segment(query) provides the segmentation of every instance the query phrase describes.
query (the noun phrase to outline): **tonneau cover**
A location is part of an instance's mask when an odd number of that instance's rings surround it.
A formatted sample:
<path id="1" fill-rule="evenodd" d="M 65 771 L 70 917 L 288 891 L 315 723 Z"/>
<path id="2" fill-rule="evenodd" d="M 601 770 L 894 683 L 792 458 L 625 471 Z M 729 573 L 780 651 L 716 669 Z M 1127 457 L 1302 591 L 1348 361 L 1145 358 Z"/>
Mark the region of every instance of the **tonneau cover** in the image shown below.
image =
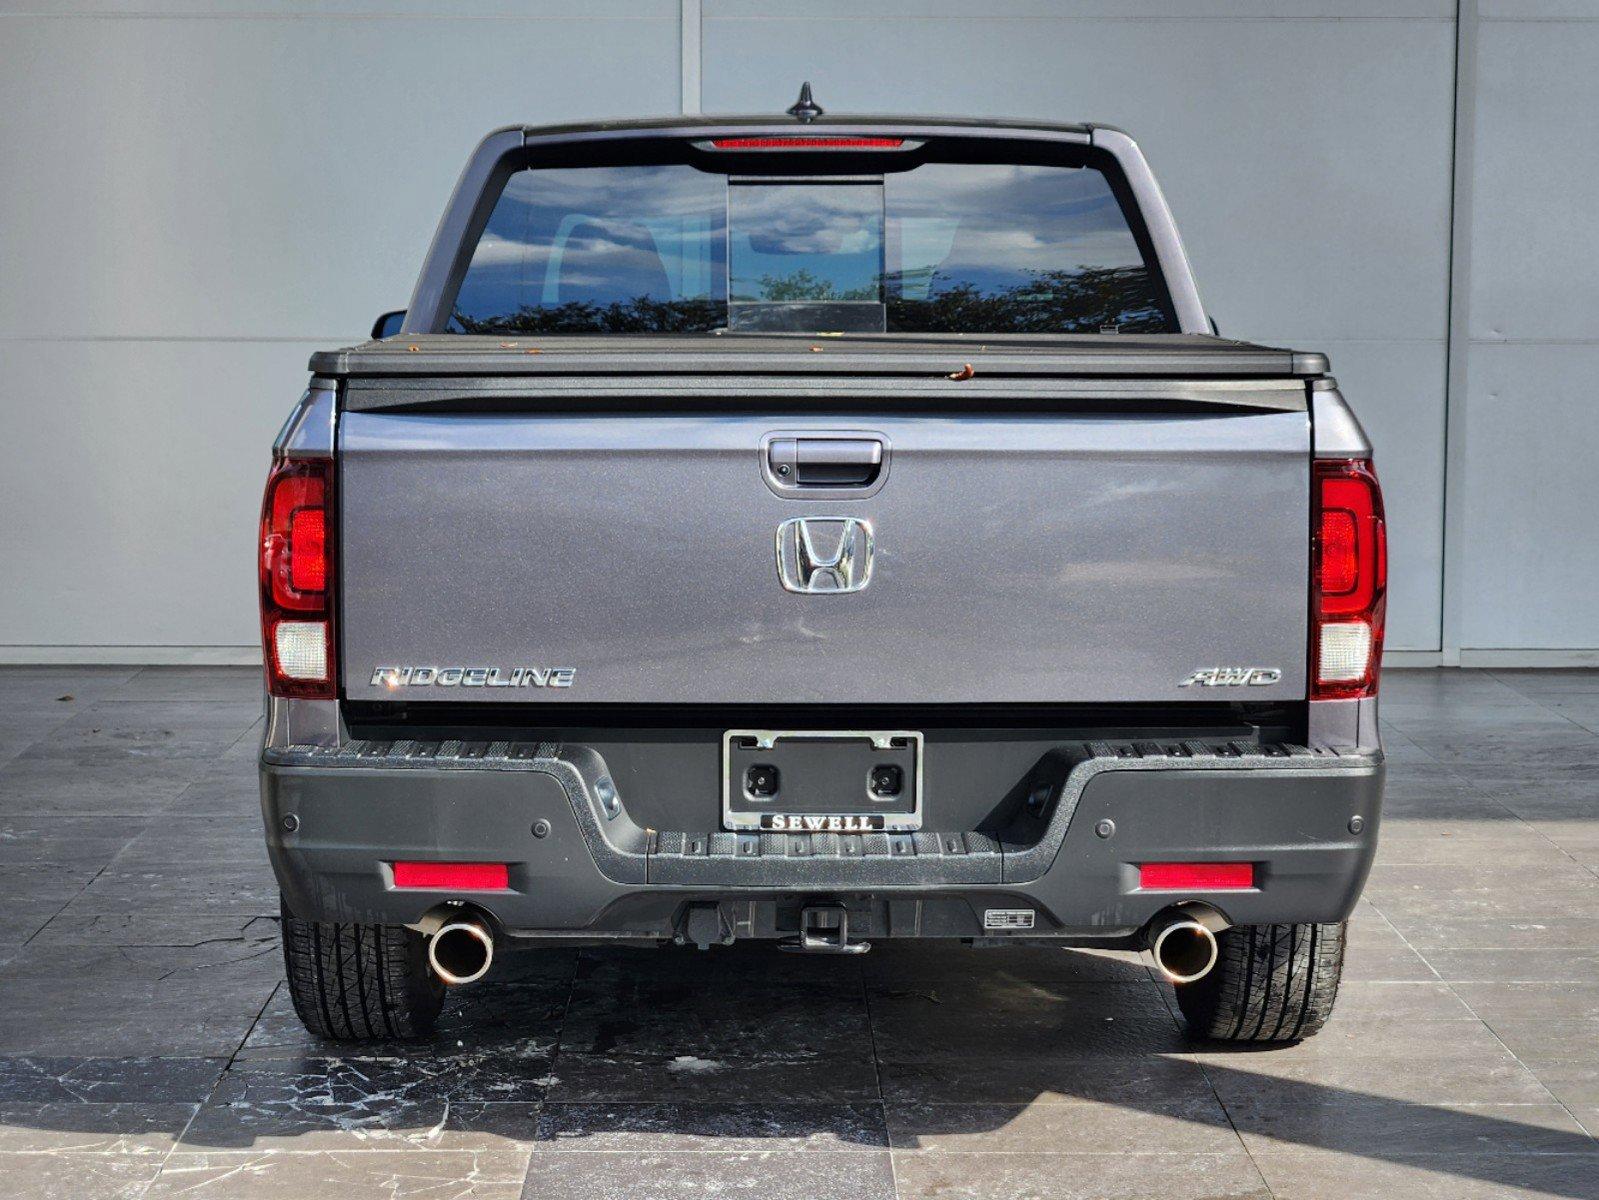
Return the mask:
<path id="1" fill-rule="evenodd" d="M 1094 377 L 1256 379 L 1314 378 L 1328 372 L 1326 356 L 1195 334 L 1113 335 L 814 335 L 531 335 L 508 337 L 443 334 L 404 334 L 311 356 L 310 370 L 319 376 L 384 378 L 516 376 L 867 376 L 938 379 L 963 372 L 967 364 L 981 378 Z"/>

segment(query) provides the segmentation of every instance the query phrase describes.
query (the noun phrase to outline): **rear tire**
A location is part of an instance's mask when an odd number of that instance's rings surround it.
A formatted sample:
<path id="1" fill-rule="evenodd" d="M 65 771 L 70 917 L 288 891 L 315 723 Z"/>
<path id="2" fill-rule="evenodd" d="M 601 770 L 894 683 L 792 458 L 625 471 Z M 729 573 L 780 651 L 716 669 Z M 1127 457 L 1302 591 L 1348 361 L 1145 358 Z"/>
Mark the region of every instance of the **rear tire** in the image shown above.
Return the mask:
<path id="1" fill-rule="evenodd" d="M 1290 1043 L 1316 1034 L 1332 1015 L 1343 966 L 1347 923 L 1310 924 L 1302 923 L 1231 927 L 1218 935 L 1218 961 L 1210 973 L 1193 983 L 1176 987 L 1176 998 L 1193 1037 L 1237 1043 Z"/>
<path id="2" fill-rule="evenodd" d="M 430 1032 L 443 1004 L 444 987 L 428 967 L 425 938 L 405 926 L 307 921 L 292 917 L 285 904 L 282 908 L 282 934 L 287 984 L 296 1013 L 309 1031 L 326 1039 L 363 1042 L 423 1038 Z"/>

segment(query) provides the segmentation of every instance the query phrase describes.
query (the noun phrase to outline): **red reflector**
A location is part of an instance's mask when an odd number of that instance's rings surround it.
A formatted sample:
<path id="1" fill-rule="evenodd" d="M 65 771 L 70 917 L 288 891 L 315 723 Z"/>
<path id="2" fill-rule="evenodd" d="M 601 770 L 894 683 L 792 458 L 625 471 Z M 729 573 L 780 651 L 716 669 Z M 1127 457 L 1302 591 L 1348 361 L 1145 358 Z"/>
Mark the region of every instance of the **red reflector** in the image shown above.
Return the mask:
<path id="1" fill-rule="evenodd" d="M 325 509 L 305 507 L 297 510 L 291 515 L 289 536 L 290 584 L 294 590 L 304 592 L 319 592 L 324 590 L 326 581 L 325 528 Z"/>
<path id="2" fill-rule="evenodd" d="M 508 867 L 502 863 L 394 862 L 393 867 L 394 883 L 397 888 L 439 889 L 471 891 L 508 890 Z"/>
<path id="3" fill-rule="evenodd" d="M 1140 865 L 1140 888 L 1146 890 L 1208 891 L 1249 889 L 1254 887 L 1254 864 L 1249 862 L 1228 863 L 1146 863 Z"/>
<path id="4" fill-rule="evenodd" d="M 712 139 L 712 144 L 716 149 L 733 150 L 830 149 L 898 149 L 904 145 L 904 139 L 883 137 L 814 136 L 804 137 L 755 136 Z"/>

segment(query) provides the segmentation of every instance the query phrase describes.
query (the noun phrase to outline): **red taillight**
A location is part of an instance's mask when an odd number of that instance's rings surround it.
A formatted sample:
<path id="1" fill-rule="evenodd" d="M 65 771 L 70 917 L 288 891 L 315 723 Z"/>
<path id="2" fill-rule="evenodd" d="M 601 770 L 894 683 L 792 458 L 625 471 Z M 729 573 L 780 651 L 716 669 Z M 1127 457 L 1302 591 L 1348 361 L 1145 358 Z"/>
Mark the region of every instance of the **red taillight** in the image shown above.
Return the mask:
<path id="1" fill-rule="evenodd" d="M 1311 674 L 1311 699 L 1347 699 L 1375 694 L 1383 642 L 1386 582 L 1386 532 L 1380 485 L 1369 460 L 1321 460 L 1314 463 Z"/>
<path id="2" fill-rule="evenodd" d="M 272 695 L 330 699 L 336 696 L 332 656 L 332 567 L 328 512 L 333 491 L 333 463 L 327 459 L 281 459 L 274 464 L 266 484 L 258 549 L 263 643 L 268 690 Z"/>
<path id="3" fill-rule="evenodd" d="M 410 862 L 398 861 L 392 864 L 395 888 L 471 891 L 509 890 L 508 866 L 502 863 Z"/>
<path id="4" fill-rule="evenodd" d="M 1359 579 L 1357 523 L 1353 513 L 1343 509 L 1323 510 L 1320 524 L 1321 544 L 1320 588 L 1323 596 L 1339 596 L 1353 591 Z"/>
<path id="5" fill-rule="evenodd" d="M 289 529 L 289 580 L 291 588 L 302 594 L 319 593 L 325 591 L 327 568 L 325 538 L 325 521 L 326 511 L 324 507 L 301 507 L 291 515 Z"/>
<path id="6" fill-rule="evenodd" d="M 1253 889 L 1254 885 L 1254 864 L 1249 862 L 1209 863 L 1173 862 L 1169 863 L 1145 863 L 1140 865 L 1140 888 L 1146 890 L 1212 891 Z"/>
<path id="7" fill-rule="evenodd" d="M 751 136 L 718 138 L 712 140 L 713 147 L 722 150 L 850 149 L 901 149 L 905 143 L 903 138 L 848 136 Z"/>

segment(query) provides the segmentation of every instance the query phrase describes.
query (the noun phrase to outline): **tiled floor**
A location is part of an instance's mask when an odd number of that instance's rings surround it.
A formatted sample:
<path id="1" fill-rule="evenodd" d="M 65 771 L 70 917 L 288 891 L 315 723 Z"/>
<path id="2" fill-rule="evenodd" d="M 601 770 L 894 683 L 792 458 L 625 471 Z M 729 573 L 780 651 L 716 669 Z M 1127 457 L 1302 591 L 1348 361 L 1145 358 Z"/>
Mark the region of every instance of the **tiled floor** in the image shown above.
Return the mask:
<path id="1" fill-rule="evenodd" d="M 1226 1051 L 1186 1044 L 1165 988 L 1131 955 L 881 946 L 862 959 L 799 959 L 744 945 L 722 952 L 566 952 L 510 958 L 492 981 L 456 994 L 436 1039 L 407 1053 L 350 1055 L 303 1034 L 279 986 L 275 891 L 261 849 L 254 781 L 258 677 L 245 670 L 0 669 L 0 1195 L 8 1199 L 201 1195 L 290 1198 L 843 1197 L 1599 1197 L 1599 820 L 1599 672 L 1390 672 L 1383 702 L 1392 773 L 1379 862 L 1353 924 L 1353 948 L 1337 1018 L 1322 1036 L 1286 1050 Z"/>

